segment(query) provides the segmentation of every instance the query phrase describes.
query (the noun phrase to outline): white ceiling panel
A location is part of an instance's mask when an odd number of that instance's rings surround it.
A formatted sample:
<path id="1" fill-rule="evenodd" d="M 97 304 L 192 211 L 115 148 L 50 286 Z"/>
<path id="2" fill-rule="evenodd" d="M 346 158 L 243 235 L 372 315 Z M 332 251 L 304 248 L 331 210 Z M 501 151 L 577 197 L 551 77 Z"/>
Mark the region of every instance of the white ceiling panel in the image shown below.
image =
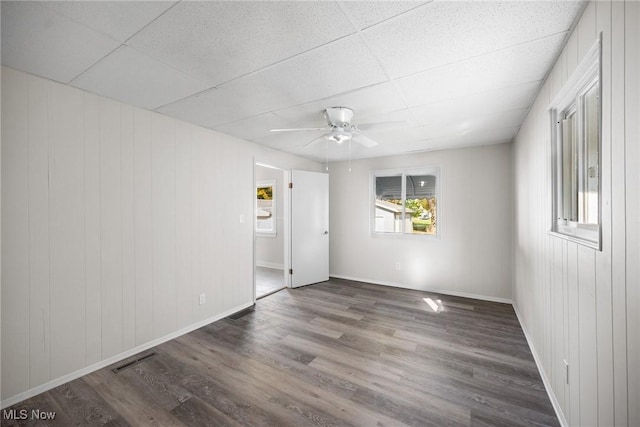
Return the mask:
<path id="1" fill-rule="evenodd" d="M 532 100 L 539 88 L 540 82 L 529 83 L 476 94 L 467 95 L 452 99 L 412 108 L 412 119 L 419 125 L 438 125 L 457 120 L 464 120 L 468 117 L 476 116 L 481 117 L 513 110 L 528 109 Z"/>
<path id="2" fill-rule="evenodd" d="M 123 45 L 86 72 L 71 82 L 73 86 L 101 95 L 144 108 L 153 109 L 207 89 L 211 86 L 194 78 Z"/>
<path id="3" fill-rule="evenodd" d="M 427 1 L 345 1 L 340 3 L 359 28 L 363 29 L 384 21 L 427 3 Z"/>
<path id="4" fill-rule="evenodd" d="M 256 140 L 265 135 L 269 135 L 271 129 L 279 129 L 296 127 L 294 124 L 272 113 L 267 113 L 215 127 L 215 130 L 224 133 L 235 136 L 242 139 L 249 140 Z"/>
<path id="5" fill-rule="evenodd" d="M 246 74 L 344 36 L 355 31 L 336 3 L 332 2 L 278 2 L 266 1 L 232 2 L 182 2 L 150 25 L 129 41 L 130 45 L 167 63 L 195 74 L 216 85 Z"/>
<path id="6" fill-rule="evenodd" d="M 237 109 L 243 107 L 220 95 L 218 89 L 211 89 L 206 91 L 156 109 L 155 111 L 202 126 L 213 129 L 215 126 L 211 124 L 219 120 L 223 123 L 231 121 L 238 113 Z M 244 117 L 256 115 L 257 113 L 252 114 L 245 114 Z M 237 117 L 236 121 L 243 117 Z"/>
<path id="7" fill-rule="evenodd" d="M 62 15 L 110 37 L 120 42 L 124 42 L 142 28 L 151 22 L 177 2 L 173 1 L 46 1 L 41 4 Z"/>
<path id="8" fill-rule="evenodd" d="M 542 80 L 553 62 L 565 38 L 566 34 L 558 34 L 519 46 L 416 74 L 397 80 L 398 86 L 410 106 L 414 106 L 444 100 L 493 89 L 529 82 Z"/>
<path id="9" fill-rule="evenodd" d="M 304 103 L 329 96 L 382 82 L 387 78 L 376 61 L 366 50 L 358 36 L 352 36 L 293 58 L 253 74 L 233 81 L 194 99 L 189 98 L 161 108 L 157 111 L 180 117 L 201 117 L 203 113 L 195 110 L 204 108 L 210 119 L 199 123 L 209 127 L 214 127 L 230 122 Z M 352 51 L 365 51 L 358 55 L 352 55 Z"/>
<path id="10" fill-rule="evenodd" d="M 404 76 L 491 52 L 569 30 L 577 13 L 583 6 L 584 2 L 558 1 L 539 1 L 517 2 L 508 1 L 468 2 L 435 1 L 391 20 L 367 29 L 364 33 L 373 51 L 381 60 L 386 69 L 394 78 Z"/>
<path id="11" fill-rule="evenodd" d="M 320 131 L 308 131 L 310 132 L 265 133 L 255 141 L 259 143 L 273 148 L 279 150 L 286 151 L 297 150 L 296 153 L 312 152 L 313 148 L 317 143 L 312 146 L 306 146 L 311 142 L 323 136 L 324 132 Z M 321 144 L 325 144 L 323 140 Z"/>
<path id="12" fill-rule="evenodd" d="M 264 1 L 189 1 L 140 2 L 128 1 L 2 2 L 2 63 L 9 66 L 245 139 L 310 158 L 324 160 L 327 154 L 325 141 L 304 147 L 322 132 L 270 133 L 271 128 L 318 127 L 327 125 L 321 111 L 330 106 L 345 106 L 354 109 L 354 124 L 403 121 L 392 129 L 363 132 L 380 144 L 368 149 L 354 143 L 350 154 L 355 158 L 509 141 L 517 131 L 585 2 L 568 0 L 540 1 L 394 1 L 390 2 Z M 350 156 L 346 146 L 329 144 L 331 161 Z"/>
<path id="13" fill-rule="evenodd" d="M 323 116 L 323 110 L 328 107 L 347 106 L 354 110 L 354 123 L 364 123 L 369 115 L 390 113 L 405 108 L 404 102 L 392 84 L 388 82 L 382 83 L 308 103 L 277 111 L 276 114 L 302 127 L 325 126 L 327 122 Z"/>
<path id="14" fill-rule="evenodd" d="M 109 38 L 33 2 L 10 2 L 2 1 L 2 65 L 25 71 L 57 81 L 67 83 L 117 47 L 119 43 Z"/>
<path id="15" fill-rule="evenodd" d="M 431 123 L 427 125 L 417 127 L 410 129 L 412 131 L 410 139 L 405 137 L 397 140 L 403 142 L 413 140 L 417 140 L 439 138 L 450 136 L 463 136 L 471 133 L 475 134 L 481 132 L 493 129 L 510 128 L 519 126 L 527 115 L 528 110 L 527 108 L 490 114 L 472 115 L 463 116 L 459 115 L 449 115 L 445 120 Z M 385 139 L 394 134 L 391 132 L 377 138 L 379 139 Z"/>

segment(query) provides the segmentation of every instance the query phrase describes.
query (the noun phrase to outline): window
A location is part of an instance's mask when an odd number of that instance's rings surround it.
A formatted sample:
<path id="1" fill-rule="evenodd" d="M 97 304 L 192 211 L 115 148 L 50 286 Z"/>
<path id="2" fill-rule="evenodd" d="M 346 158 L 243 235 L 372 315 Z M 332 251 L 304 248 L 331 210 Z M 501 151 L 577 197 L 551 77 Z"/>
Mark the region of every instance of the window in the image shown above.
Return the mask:
<path id="1" fill-rule="evenodd" d="M 405 170 L 375 171 L 371 174 L 373 201 L 372 209 L 373 215 L 372 229 L 374 233 L 389 234 L 438 235 L 439 166 L 428 168 Z"/>
<path id="2" fill-rule="evenodd" d="M 269 181 L 261 181 L 257 183 L 256 188 L 256 232 L 263 234 L 276 234 L 276 200 L 275 181 L 271 180 Z"/>
<path id="3" fill-rule="evenodd" d="M 600 186 L 601 114 L 600 63 L 600 41 L 590 51 L 552 103 L 550 110 L 553 127 L 552 137 L 554 158 L 553 179 L 554 209 L 552 231 L 564 237 L 595 248 L 600 249 L 600 205 L 601 201 Z"/>

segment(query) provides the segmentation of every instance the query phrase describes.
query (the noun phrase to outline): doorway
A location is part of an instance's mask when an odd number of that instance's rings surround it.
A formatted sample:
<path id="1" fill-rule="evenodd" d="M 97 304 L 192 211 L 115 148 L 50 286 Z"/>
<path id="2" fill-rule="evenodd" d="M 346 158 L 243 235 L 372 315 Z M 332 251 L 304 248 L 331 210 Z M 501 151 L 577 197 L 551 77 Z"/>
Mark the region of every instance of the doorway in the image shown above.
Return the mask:
<path id="1" fill-rule="evenodd" d="M 288 171 L 267 164 L 255 163 L 255 244 L 254 248 L 255 286 L 255 298 L 259 299 L 285 288 L 287 284 L 286 265 L 288 265 L 286 250 L 288 235 Z"/>

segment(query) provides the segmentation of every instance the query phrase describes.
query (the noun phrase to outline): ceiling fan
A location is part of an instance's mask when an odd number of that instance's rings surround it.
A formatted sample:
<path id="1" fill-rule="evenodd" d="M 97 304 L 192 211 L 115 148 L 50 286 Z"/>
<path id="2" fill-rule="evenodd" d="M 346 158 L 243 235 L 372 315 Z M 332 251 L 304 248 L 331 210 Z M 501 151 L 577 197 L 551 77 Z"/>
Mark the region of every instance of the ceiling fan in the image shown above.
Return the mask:
<path id="1" fill-rule="evenodd" d="M 327 121 L 328 126 L 320 128 L 304 128 L 282 129 L 271 129 L 271 132 L 317 131 L 322 130 L 328 132 L 305 145 L 308 146 L 322 139 L 335 142 L 338 144 L 351 140 L 366 147 L 372 147 L 379 144 L 361 133 L 361 129 L 370 130 L 375 128 L 392 126 L 403 122 L 372 123 L 357 125 L 351 122 L 354 113 L 353 110 L 347 107 L 328 107 L 323 112 L 324 116 Z"/>

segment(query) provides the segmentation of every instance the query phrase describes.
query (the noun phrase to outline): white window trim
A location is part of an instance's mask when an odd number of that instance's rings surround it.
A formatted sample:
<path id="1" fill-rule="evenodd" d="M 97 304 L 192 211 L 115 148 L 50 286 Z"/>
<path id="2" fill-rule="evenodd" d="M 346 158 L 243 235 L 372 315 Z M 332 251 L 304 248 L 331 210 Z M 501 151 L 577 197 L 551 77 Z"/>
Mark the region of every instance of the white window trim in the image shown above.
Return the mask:
<path id="1" fill-rule="evenodd" d="M 441 182 L 441 165 L 433 165 L 431 166 L 375 170 L 371 171 L 369 176 L 370 186 L 369 208 L 370 212 L 369 219 L 369 228 L 372 236 L 384 238 L 441 239 L 442 226 L 441 209 L 442 205 Z M 435 234 L 418 234 L 404 231 L 404 220 L 402 224 L 403 232 L 379 232 L 375 230 L 376 182 L 375 177 L 394 176 L 401 176 L 402 188 L 401 196 L 402 200 L 406 200 L 406 175 L 436 175 L 436 181 L 435 189 L 437 202 L 436 207 L 436 215 L 437 225 Z M 404 213 L 404 205 L 402 208 Z"/>
<path id="2" fill-rule="evenodd" d="M 257 236 L 264 237 L 270 237 L 274 238 L 277 237 L 277 197 L 276 180 L 265 180 L 256 182 L 256 192 L 258 188 L 272 186 L 272 226 L 271 230 L 259 230 L 257 227 L 257 215 L 256 215 L 258 207 L 257 196 L 255 199 L 254 222 L 254 226 Z"/>
<path id="3" fill-rule="evenodd" d="M 592 46 L 571 76 L 551 103 L 549 108 L 551 129 L 552 177 L 552 201 L 551 224 L 549 234 L 602 251 L 602 132 L 602 83 L 601 60 L 601 33 L 596 43 Z M 559 212 L 562 192 L 560 188 L 561 182 L 561 158 L 560 152 L 562 148 L 560 143 L 562 130 L 558 123 L 561 119 L 560 115 L 575 103 L 578 98 L 583 96 L 596 80 L 598 81 L 600 93 L 600 103 L 599 128 L 600 132 L 599 141 L 600 146 L 598 164 L 598 224 L 586 224 L 578 222 L 559 220 Z M 578 128 L 582 129 L 582 114 L 577 114 Z"/>

